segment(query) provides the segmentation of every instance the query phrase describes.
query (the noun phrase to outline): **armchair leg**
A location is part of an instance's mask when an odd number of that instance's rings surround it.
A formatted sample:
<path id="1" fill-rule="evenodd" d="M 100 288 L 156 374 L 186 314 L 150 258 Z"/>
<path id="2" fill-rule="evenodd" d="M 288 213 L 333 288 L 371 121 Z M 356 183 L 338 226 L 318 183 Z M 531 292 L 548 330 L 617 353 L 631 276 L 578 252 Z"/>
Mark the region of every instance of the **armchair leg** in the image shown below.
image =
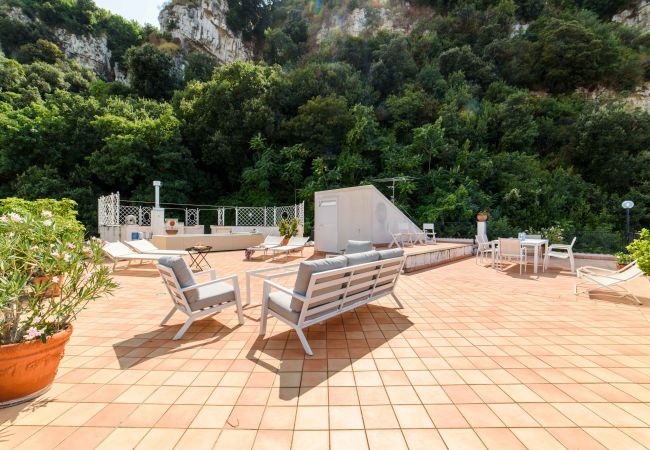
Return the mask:
<path id="1" fill-rule="evenodd" d="M 308 355 L 313 356 L 313 352 L 306 338 L 302 329 L 296 329 L 296 332 L 303 347 L 305 351 Z"/>
<path id="2" fill-rule="evenodd" d="M 260 327 L 259 335 L 264 336 L 266 332 L 267 325 L 268 311 L 268 289 L 265 284 L 263 291 L 263 296 L 261 308 Z"/>
<path id="3" fill-rule="evenodd" d="M 194 319 L 193 317 L 189 317 L 187 321 L 185 323 L 173 338 L 173 340 L 177 340 L 181 338 L 193 323 Z"/>
<path id="4" fill-rule="evenodd" d="M 398 306 L 399 309 L 403 309 L 403 306 L 399 299 L 394 292 L 391 292 L 391 297 L 392 295 L 393 299 Z"/>
<path id="5" fill-rule="evenodd" d="M 163 319 L 160 324 L 162 326 L 166 324 L 171 318 L 173 316 L 177 309 L 175 306 L 173 306 L 166 316 Z"/>

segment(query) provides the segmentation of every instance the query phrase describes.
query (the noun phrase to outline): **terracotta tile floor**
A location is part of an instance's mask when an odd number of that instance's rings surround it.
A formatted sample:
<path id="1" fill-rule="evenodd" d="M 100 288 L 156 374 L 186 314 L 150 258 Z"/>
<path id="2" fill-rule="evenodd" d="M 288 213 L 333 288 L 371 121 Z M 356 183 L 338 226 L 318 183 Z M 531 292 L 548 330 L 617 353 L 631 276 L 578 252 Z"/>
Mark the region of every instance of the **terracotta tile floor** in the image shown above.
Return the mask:
<path id="1" fill-rule="evenodd" d="M 171 341 L 183 318 L 178 313 L 167 328 L 157 325 L 172 304 L 152 265 L 115 272 L 121 288 L 111 297 L 93 303 L 80 317 L 51 391 L 36 401 L 0 411 L 0 448 L 118 448 L 327 449 L 388 448 L 433 449 L 437 448 L 628 449 L 650 447 L 650 308 L 632 306 L 630 302 L 572 296 L 571 274 L 552 272 L 537 277 L 510 272 L 499 273 L 468 260 L 400 277 L 397 291 L 406 309 L 398 310 L 388 298 L 310 329 L 307 334 L 316 355 L 306 358 L 295 334 L 272 318 L 266 338 L 258 338 L 260 281 L 253 281 L 254 303 L 245 310 L 246 324 L 239 327 L 233 310 L 195 323 L 181 341 Z M 243 261 L 241 251 L 209 256 L 220 274 L 237 273 L 245 295 L 244 271 L 275 264 Z M 647 289 L 648 280 L 639 280 L 639 289 Z"/>

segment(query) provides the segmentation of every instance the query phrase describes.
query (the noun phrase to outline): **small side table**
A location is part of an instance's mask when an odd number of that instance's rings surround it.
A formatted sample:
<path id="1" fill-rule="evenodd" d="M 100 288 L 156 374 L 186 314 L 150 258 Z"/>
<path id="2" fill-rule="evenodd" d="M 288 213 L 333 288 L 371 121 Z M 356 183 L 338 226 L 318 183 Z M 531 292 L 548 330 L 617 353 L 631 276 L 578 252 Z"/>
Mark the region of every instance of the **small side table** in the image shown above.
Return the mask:
<path id="1" fill-rule="evenodd" d="M 212 252 L 212 246 L 204 245 L 196 245 L 185 249 L 189 252 L 190 260 L 191 258 L 190 268 L 194 268 L 198 271 L 204 270 L 202 264 L 205 264 L 208 268 L 212 268 L 206 258 L 207 254 Z"/>

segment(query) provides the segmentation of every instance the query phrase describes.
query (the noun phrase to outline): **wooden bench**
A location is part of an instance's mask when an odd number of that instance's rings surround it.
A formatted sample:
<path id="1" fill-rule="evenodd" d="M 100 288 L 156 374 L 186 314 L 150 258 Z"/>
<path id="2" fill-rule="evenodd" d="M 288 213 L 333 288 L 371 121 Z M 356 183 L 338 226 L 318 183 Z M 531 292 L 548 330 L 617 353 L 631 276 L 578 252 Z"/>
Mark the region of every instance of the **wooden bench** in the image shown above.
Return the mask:
<path id="1" fill-rule="evenodd" d="M 406 260 L 402 248 L 382 251 L 372 251 L 351 255 L 304 262 L 294 271 L 282 273 L 283 276 L 297 274 L 293 289 L 283 286 L 269 279 L 264 279 L 264 284 L 260 328 L 260 336 L 266 335 L 267 318 L 269 314 L 290 326 L 295 330 L 307 354 L 314 355 L 304 334 L 303 329 L 364 305 L 390 294 L 400 309 L 402 305 L 394 292 L 394 288 Z"/>

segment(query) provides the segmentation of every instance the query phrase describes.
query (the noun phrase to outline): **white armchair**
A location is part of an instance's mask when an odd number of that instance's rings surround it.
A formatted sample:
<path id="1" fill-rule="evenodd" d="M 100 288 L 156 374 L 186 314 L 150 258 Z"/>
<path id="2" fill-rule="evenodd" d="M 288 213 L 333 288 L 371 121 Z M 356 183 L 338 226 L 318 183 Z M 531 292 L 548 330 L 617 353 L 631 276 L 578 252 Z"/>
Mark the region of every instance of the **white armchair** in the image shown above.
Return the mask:
<path id="1" fill-rule="evenodd" d="M 489 241 L 486 235 L 476 235 L 475 238 L 477 243 L 476 264 L 483 263 L 484 257 L 489 256 L 493 265 L 496 249 L 494 244 Z"/>
<path id="2" fill-rule="evenodd" d="M 550 245 L 546 253 L 544 260 L 544 270 L 548 269 L 548 265 L 551 258 L 568 259 L 570 263 L 571 271 L 573 273 L 575 273 L 575 263 L 573 251 L 573 247 L 575 243 L 577 238 L 575 236 L 570 244 L 554 244 Z"/>

